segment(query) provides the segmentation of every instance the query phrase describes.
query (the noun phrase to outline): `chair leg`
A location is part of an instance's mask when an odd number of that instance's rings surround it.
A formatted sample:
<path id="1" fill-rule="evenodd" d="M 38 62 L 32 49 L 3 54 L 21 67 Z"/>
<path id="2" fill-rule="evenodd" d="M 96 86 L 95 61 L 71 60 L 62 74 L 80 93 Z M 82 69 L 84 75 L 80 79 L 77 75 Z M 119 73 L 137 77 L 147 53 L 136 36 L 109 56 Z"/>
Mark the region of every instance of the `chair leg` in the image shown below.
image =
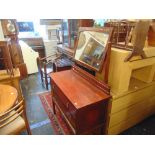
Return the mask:
<path id="1" fill-rule="evenodd" d="M 43 82 L 43 74 L 44 73 L 40 72 L 41 78 L 42 84 Z"/>
<path id="2" fill-rule="evenodd" d="M 23 102 L 24 107 L 23 116 L 25 121 L 27 133 L 30 135 L 32 134 L 31 131 L 27 117 L 26 111 L 26 107 L 25 100 L 23 101 L 24 103 Z"/>
<path id="3" fill-rule="evenodd" d="M 31 135 L 32 135 L 30 127 L 28 121 L 26 114 L 26 112 L 24 112 L 25 114 L 24 113 L 25 116 L 26 128 L 28 134 Z"/>
<path id="4" fill-rule="evenodd" d="M 48 91 L 48 83 L 47 74 L 45 74 L 45 82 L 46 88 Z"/>

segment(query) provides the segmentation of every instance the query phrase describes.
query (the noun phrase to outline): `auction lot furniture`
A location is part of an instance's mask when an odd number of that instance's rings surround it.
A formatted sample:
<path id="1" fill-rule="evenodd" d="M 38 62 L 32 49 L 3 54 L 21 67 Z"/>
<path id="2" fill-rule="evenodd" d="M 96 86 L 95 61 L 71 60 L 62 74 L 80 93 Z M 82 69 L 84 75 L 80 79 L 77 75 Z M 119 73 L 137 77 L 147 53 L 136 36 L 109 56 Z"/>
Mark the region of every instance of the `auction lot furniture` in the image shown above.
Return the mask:
<path id="1" fill-rule="evenodd" d="M 133 57 L 130 61 L 126 62 L 124 61 L 131 51 L 124 50 L 115 48 L 112 48 L 111 53 L 110 61 L 109 74 L 108 83 L 111 88 L 111 94 L 112 98 L 109 104 L 109 110 L 107 118 L 107 125 L 106 134 L 118 134 L 123 131 L 133 126 L 152 114 L 155 113 L 155 77 L 155 48 L 149 46 L 144 48 L 145 60 L 138 56 Z"/>
<path id="2" fill-rule="evenodd" d="M 70 127 L 74 135 L 75 134 L 91 134 L 94 130 L 99 129 L 103 135 L 106 117 L 107 102 L 110 97 L 108 94 L 109 89 L 104 84 L 100 83 L 87 73 L 87 74 L 82 71 L 81 73 L 80 69 L 72 67 L 74 68 L 71 70 L 63 71 L 50 74 L 51 78 L 52 94 L 54 112 L 55 114 L 55 106 L 59 109 L 62 115 L 63 116 Z"/>
<path id="3" fill-rule="evenodd" d="M 89 69 L 98 72 L 102 71 L 103 66 L 108 69 L 107 60 L 110 50 L 110 40 L 112 32 L 112 28 L 92 28 L 86 27 L 88 28 L 80 28 L 78 37 L 77 41 L 75 57 L 74 59 L 76 63 L 71 70 L 63 71 L 58 72 L 50 74 L 51 80 L 53 107 L 55 115 L 56 113 L 55 107 L 57 107 L 63 117 L 67 123 L 74 134 L 93 134 L 96 130 L 101 131 L 97 134 L 105 134 L 106 121 L 107 111 L 108 102 L 111 97 L 110 94 L 110 90 L 108 86 L 105 82 L 97 80 L 95 77 L 84 70 L 79 68 L 77 64 L 82 65 Z M 107 69 L 105 69 L 106 74 L 107 76 Z"/>

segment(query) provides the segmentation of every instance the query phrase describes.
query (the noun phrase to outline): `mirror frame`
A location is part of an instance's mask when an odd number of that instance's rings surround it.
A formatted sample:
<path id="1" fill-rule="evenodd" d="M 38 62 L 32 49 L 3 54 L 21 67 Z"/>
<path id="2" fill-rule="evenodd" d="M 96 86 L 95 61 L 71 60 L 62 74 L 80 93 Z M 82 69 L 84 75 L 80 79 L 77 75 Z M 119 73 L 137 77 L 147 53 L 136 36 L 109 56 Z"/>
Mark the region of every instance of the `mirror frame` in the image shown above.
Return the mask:
<path id="1" fill-rule="evenodd" d="M 75 47 L 74 59 L 76 63 L 85 67 L 92 70 L 99 72 L 101 72 L 103 67 L 104 62 L 106 58 L 106 56 L 108 53 L 109 51 L 110 53 L 109 49 L 109 45 L 110 47 L 109 43 L 111 44 L 112 35 L 113 31 L 113 28 L 109 27 L 96 28 L 94 27 L 79 27 L 78 35 Z M 78 42 L 80 37 L 80 33 L 84 31 L 90 31 L 97 32 L 108 33 L 109 35 L 109 37 L 106 45 L 104 51 L 105 51 L 102 57 L 101 62 L 99 69 L 97 69 L 94 67 L 93 67 L 90 65 L 79 60 L 75 59 L 76 51 L 78 46 Z"/>

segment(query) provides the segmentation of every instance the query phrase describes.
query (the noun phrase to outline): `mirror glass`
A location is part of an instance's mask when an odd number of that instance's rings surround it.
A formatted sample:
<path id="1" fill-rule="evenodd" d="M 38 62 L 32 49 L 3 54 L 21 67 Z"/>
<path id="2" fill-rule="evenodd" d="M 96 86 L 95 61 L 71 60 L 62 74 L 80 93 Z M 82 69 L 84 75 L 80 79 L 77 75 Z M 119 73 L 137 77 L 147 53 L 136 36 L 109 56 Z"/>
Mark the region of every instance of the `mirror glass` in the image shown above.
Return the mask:
<path id="1" fill-rule="evenodd" d="M 109 33 L 105 32 L 86 31 L 81 31 L 79 34 L 78 44 L 76 50 L 75 56 L 75 60 L 79 61 L 92 68 L 98 71 L 99 71 L 100 68 L 102 64 L 102 61 L 106 53 L 106 46 L 108 42 L 109 37 Z"/>

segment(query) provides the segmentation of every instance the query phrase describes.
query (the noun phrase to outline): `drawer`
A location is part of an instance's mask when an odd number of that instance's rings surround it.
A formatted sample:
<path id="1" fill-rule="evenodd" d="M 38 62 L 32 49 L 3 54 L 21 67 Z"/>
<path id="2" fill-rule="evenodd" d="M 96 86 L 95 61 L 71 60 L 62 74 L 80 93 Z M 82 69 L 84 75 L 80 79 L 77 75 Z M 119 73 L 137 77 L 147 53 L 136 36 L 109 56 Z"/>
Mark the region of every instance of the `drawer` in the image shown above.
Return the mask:
<path id="1" fill-rule="evenodd" d="M 72 104 L 70 102 L 61 91 L 52 81 L 53 96 L 56 101 L 58 105 L 61 109 L 74 128 L 75 128 L 76 110 Z"/>
<path id="2" fill-rule="evenodd" d="M 74 128 L 76 128 L 75 121 L 75 120 L 72 115 L 72 114 L 69 110 L 69 108 L 66 108 L 65 104 L 63 102 L 58 96 L 56 93 L 53 93 L 53 99 L 55 103 L 56 101 L 56 105 L 59 106 L 59 107 L 64 114 L 67 118 L 67 119 L 73 127 Z"/>
<path id="3" fill-rule="evenodd" d="M 61 91 L 54 83 L 53 81 L 52 83 L 52 87 L 54 95 L 56 92 L 57 96 L 61 99 L 61 102 L 62 100 L 64 105 L 68 110 L 70 102 Z"/>

